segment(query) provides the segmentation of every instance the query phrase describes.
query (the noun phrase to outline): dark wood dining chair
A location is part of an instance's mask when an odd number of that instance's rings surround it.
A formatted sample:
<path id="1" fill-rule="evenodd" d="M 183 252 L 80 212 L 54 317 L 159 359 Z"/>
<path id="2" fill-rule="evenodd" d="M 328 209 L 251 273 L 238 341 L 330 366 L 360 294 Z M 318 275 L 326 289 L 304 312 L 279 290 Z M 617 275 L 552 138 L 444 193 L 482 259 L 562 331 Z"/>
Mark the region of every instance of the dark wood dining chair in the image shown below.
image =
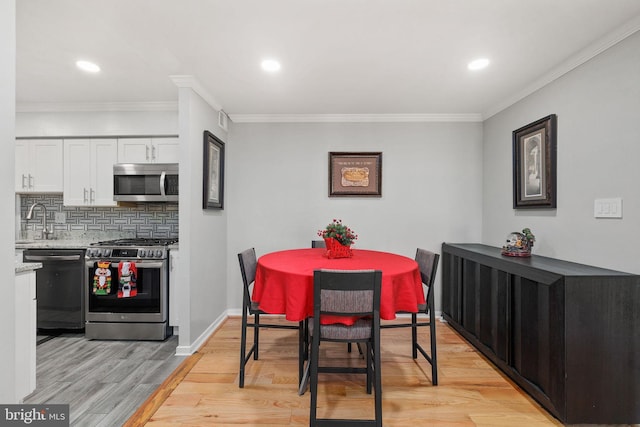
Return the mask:
<path id="1" fill-rule="evenodd" d="M 259 354 L 259 329 L 264 328 L 293 329 L 298 330 L 300 325 L 289 325 L 260 323 L 260 315 L 266 313 L 259 309 L 259 303 L 251 300 L 251 288 L 255 280 L 257 264 L 257 260 L 254 248 L 250 248 L 238 254 L 239 263 L 244 287 L 243 295 L 242 324 L 240 353 L 239 387 L 244 388 L 245 372 L 245 366 L 253 354 L 253 360 L 258 360 Z M 253 343 L 248 353 L 246 351 L 246 346 L 247 332 L 248 328 L 254 328 Z M 248 317 L 253 315 L 253 323 L 248 323 Z"/>
<path id="2" fill-rule="evenodd" d="M 426 303 L 418 306 L 418 313 L 411 313 L 411 323 L 397 323 L 381 325 L 381 328 L 411 328 L 412 338 L 412 357 L 416 360 L 418 352 L 431 364 L 432 370 L 432 383 L 434 386 L 438 384 L 437 361 L 436 336 L 436 330 L 434 306 L 434 284 L 439 258 L 439 254 L 423 249 L 417 248 L 415 259 L 418 264 L 423 285 L 425 289 L 425 299 Z M 430 350 L 430 354 L 425 351 L 418 341 L 417 327 L 429 327 Z M 423 314 L 427 315 L 429 320 L 425 322 L 418 322 L 417 314 Z"/>
<path id="3" fill-rule="evenodd" d="M 380 344 L 380 300 L 382 272 L 373 270 L 351 270 L 347 271 L 329 270 L 316 270 L 314 274 L 314 316 L 309 321 L 309 333 L 311 337 L 310 364 L 310 426 L 345 426 L 360 425 L 382 426 L 382 398 Z M 374 400 L 375 416 L 373 420 L 356 420 L 317 418 L 318 386 L 318 377 L 319 373 L 344 373 L 348 374 L 359 373 L 366 374 L 366 392 L 371 394 L 372 386 L 375 391 Z M 330 366 L 323 363 L 320 367 L 320 344 L 325 341 L 342 342 L 356 342 L 366 344 L 366 363 L 365 367 L 345 366 Z M 352 326 L 339 323 L 329 324 L 322 324 L 320 320 L 324 315 L 357 316 L 358 318 Z"/>
<path id="4" fill-rule="evenodd" d="M 326 244 L 324 240 L 312 240 L 311 243 L 311 247 L 314 248 L 326 248 Z M 350 341 L 347 346 L 347 349 L 350 354 L 352 350 L 352 344 Z M 364 355 L 360 346 L 358 346 L 358 349 L 361 355 Z"/>
<path id="5" fill-rule="evenodd" d="M 324 240 L 312 240 L 311 243 L 311 247 L 314 248 L 326 248 L 326 244 Z"/>

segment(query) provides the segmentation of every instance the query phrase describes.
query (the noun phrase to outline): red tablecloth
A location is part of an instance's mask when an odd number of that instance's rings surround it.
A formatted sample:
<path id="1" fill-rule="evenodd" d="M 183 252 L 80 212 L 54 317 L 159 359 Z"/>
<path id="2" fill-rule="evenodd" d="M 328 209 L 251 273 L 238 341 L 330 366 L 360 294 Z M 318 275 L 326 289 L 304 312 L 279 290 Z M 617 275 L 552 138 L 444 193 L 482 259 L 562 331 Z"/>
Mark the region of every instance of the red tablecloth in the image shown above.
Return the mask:
<path id="1" fill-rule="evenodd" d="M 353 258 L 329 259 L 322 255 L 327 251 L 321 248 L 288 250 L 266 254 L 258 259 L 254 289 L 252 293 L 252 299 L 259 302 L 260 309 L 270 314 L 284 314 L 288 321 L 301 321 L 313 315 L 313 271 L 319 269 L 352 270 L 382 270 L 382 282 L 380 315 L 382 319 L 390 320 L 395 318 L 398 311 L 416 312 L 418 304 L 424 304 L 425 302 L 419 268 L 415 260 L 402 256 L 384 252 L 353 249 Z"/>

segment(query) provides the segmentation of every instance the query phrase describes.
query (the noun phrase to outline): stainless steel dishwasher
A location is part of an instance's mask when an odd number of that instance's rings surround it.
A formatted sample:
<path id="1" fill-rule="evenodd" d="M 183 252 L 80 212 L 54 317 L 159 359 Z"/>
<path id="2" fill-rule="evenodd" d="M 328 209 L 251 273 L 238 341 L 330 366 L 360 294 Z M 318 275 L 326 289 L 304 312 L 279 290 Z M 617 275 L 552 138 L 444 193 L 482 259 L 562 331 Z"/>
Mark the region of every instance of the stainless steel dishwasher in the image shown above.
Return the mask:
<path id="1" fill-rule="evenodd" d="M 72 249 L 26 249 L 23 253 L 23 262 L 39 262 L 43 263 L 43 268 L 36 270 L 37 324 L 37 329 L 54 329 L 77 330 L 85 328 L 84 291 L 84 250 Z"/>

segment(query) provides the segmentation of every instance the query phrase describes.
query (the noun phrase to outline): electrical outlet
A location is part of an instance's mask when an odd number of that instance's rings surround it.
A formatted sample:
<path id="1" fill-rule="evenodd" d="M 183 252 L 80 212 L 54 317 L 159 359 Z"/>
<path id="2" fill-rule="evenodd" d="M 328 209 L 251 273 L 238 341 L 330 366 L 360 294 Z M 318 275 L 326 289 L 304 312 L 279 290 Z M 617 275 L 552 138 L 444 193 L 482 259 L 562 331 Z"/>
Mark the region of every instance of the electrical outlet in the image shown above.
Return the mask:
<path id="1" fill-rule="evenodd" d="M 66 213 L 64 212 L 55 212 L 54 215 L 54 222 L 58 224 L 62 224 L 66 223 Z"/>

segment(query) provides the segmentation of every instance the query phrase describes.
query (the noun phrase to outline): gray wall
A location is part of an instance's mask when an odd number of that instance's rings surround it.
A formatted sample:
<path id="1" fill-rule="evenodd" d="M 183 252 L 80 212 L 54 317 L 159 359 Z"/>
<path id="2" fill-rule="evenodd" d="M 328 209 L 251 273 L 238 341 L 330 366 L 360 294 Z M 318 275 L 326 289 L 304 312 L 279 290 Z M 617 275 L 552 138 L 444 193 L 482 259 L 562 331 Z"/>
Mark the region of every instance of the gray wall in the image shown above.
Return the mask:
<path id="1" fill-rule="evenodd" d="M 483 242 L 500 247 L 508 233 L 530 227 L 536 236 L 534 253 L 572 261 L 636 273 L 640 273 L 634 237 L 640 229 L 640 199 L 638 195 L 640 144 L 640 33 L 636 33 L 569 73 L 509 108 L 484 122 Z M 558 202 L 556 210 L 512 210 L 512 131 L 520 127 L 552 113 L 558 116 L 558 166 L 557 170 Z M 622 197 L 623 201 L 623 219 L 594 219 L 594 198 Z"/>
<path id="2" fill-rule="evenodd" d="M 14 215 L 14 174 L 15 146 L 14 142 L 15 132 L 15 46 L 16 42 L 15 25 L 15 0 L 0 1 L 0 60 L 0 117 L 0 143 L 3 147 L 3 156 L 0 156 L 0 198 L 9 201 L 7 206 L 0 210 L 0 224 L 12 224 Z M 16 403 L 14 394 L 15 380 L 14 368 L 16 355 L 14 354 L 15 344 L 14 269 L 14 232 L 13 227 L 0 227 L 0 281 L 3 291 L 0 300 L 0 340 L 3 344 L 4 349 L 0 353 L 0 402 L 7 404 Z"/>
<path id="3" fill-rule="evenodd" d="M 258 256 L 271 251 L 310 246 L 310 240 L 318 238 L 317 231 L 336 218 L 340 218 L 360 236 L 353 247 L 393 252 L 414 257 L 417 246 L 439 252 L 442 241 L 458 242 L 479 241 L 481 236 L 482 176 L 482 123 L 334 123 L 312 124 L 235 124 L 230 131 L 227 153 L 228 247 L 229 261 L 228 266 L 229 308 L 239 310 L 242 301 L 241 280 L 236 253 L 254 246 Z M 382 151 L 382 198 L 328 198 L 328 155 L 329 151 Z M 440 281 L 438 276 L 436 299 L 440 292 Z"/>
<path id="4" fill-rule="evenodd" d="M 212 326 L 226 314 L 227 289 L 226 271 L 227 261 L 227 218 L 228 210 L 202 210 L 203 186 L 203 131 L 207 128 L 223 141 L 227 140 L 226 132 L 217 127 L 217 112 L 189 87 L 179 88 L 180 188 L 179 222 L 180 230 L 180 258 L 179 283 L 176 287 L 180 293 L 179 305 L 182 309 L 180 316 L 179 352 L 189 353 L 196 350 L 213 328 Z M 190 314 L 189 322 L 184 322 L 186 310 Z"/>

